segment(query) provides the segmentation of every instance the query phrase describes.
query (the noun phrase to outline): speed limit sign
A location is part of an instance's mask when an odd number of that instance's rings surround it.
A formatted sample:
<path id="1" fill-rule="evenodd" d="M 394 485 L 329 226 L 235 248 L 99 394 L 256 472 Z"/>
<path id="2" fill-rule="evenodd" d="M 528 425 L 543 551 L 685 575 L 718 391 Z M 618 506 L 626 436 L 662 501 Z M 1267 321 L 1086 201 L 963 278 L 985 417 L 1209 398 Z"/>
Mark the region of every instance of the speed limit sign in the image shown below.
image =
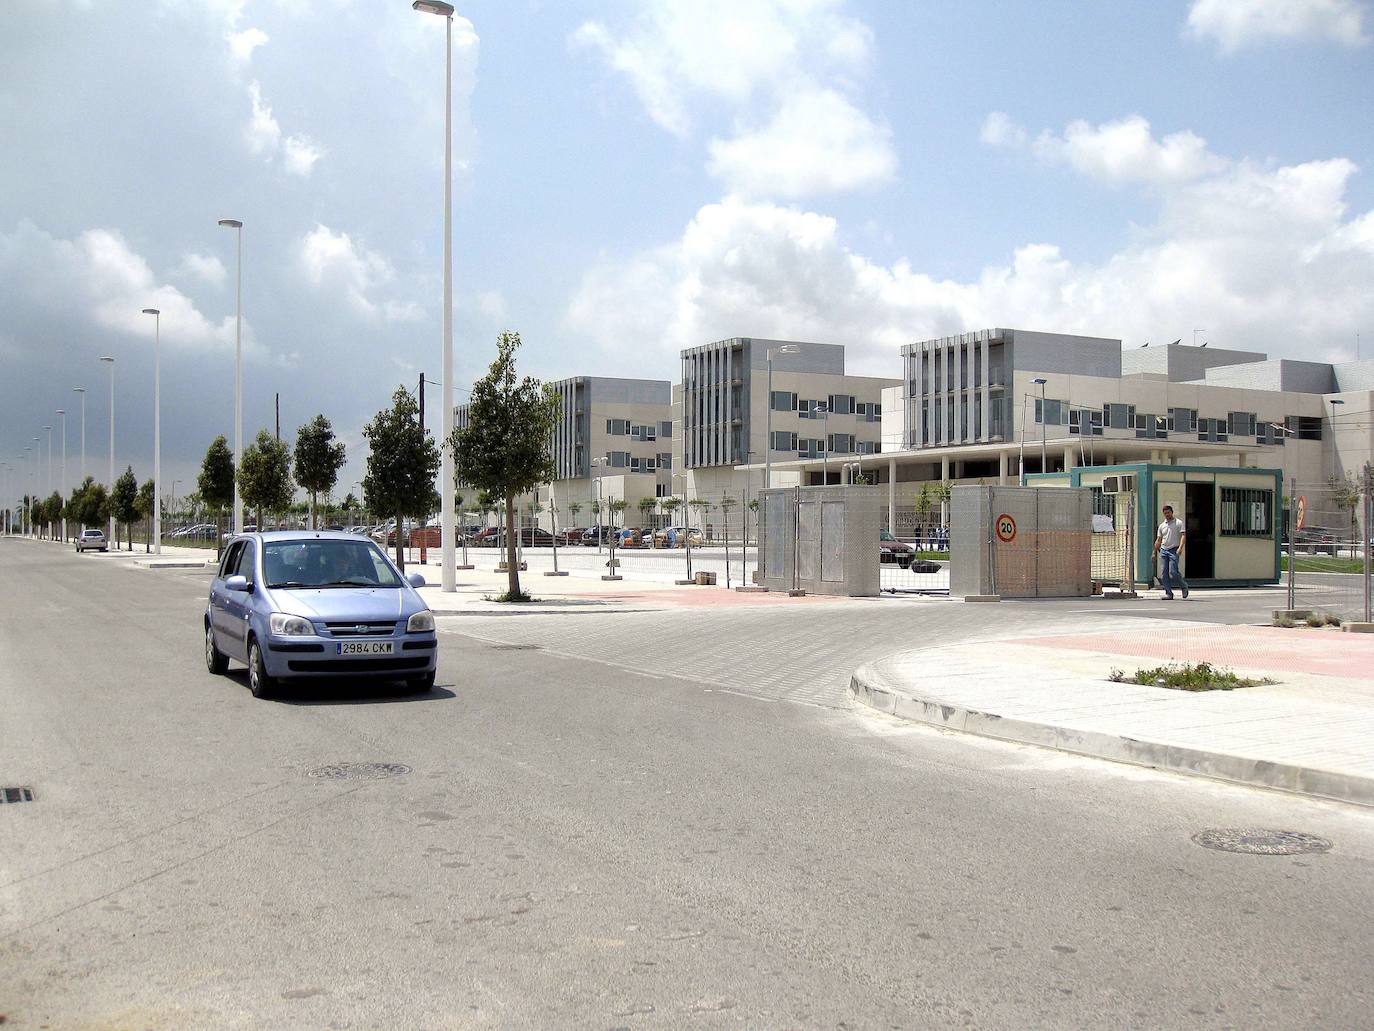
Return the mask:
<path id="1" fill-rule="evenodd" d="M 1006 513 L 997 516 L 995 524 L 996 534 L 999 540 L 1005 543 L 1010 543 L 1015 539 L 1017 530 L 1014 518 Z"/>

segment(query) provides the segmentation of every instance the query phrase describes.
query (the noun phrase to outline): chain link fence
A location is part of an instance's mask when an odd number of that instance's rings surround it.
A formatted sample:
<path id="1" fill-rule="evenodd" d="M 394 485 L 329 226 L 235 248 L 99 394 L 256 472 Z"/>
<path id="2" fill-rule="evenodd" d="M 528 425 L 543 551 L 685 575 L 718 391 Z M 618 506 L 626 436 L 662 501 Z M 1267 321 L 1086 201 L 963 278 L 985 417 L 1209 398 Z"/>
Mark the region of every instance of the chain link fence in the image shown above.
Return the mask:
<path id="1" fill-rule="evenodd" d="M 1367 469 L 1364 477 L 1332 478 L 1322 482 L 1291 479 L 1285 486 L 1281 556 L 1281 577 L 1288 596 L 1282 608 L 1332 616 L 1344 621 L 1366 621 L 1370 620 L 1371 586 L 1371 516 L 1370 477 Z"/>

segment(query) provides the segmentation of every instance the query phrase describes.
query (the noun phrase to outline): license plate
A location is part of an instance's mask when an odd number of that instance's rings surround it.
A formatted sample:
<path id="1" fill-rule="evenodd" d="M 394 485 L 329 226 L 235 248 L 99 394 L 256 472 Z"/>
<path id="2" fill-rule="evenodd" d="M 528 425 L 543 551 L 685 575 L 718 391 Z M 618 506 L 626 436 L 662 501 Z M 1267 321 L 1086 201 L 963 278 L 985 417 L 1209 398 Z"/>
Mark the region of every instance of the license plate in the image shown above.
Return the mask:
<path id="1" fill-rule="evenodd" d="M 393 641 L 352 641 L 336 643 L 337 655 L 388 655 L 393 654 Z"/>

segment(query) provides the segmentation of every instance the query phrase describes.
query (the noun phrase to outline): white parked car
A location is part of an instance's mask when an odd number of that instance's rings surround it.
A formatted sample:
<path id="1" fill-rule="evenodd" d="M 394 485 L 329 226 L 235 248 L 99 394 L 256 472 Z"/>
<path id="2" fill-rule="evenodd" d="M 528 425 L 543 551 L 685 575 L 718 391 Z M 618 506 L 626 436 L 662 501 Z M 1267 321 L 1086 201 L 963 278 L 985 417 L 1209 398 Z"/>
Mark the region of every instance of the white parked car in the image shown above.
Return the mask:
<path id="1" fill-rule="evenodd" d="M 99 529 L 84 529 L 75 541 L 75 550 L 79 553 L 89 550 L 98 550 L 102 552 L 108 552 L 108 541 L 103 531 Z"/>

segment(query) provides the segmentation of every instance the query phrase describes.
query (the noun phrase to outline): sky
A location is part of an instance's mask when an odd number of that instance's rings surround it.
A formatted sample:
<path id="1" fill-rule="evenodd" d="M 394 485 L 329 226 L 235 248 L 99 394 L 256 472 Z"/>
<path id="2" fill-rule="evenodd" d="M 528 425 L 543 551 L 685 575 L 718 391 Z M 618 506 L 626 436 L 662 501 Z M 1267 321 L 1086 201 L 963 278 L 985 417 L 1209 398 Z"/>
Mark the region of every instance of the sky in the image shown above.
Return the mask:
<path id="1" fill-rule="evenodd" d="M 1179 339 L 1327 362 L 1374 353 L 1374 0 L 1165 0 L 1084 4 L 1075 0 L 602 0 L 473 0 L 453 19 L 455 396 L 490 364 L 500 330 L 522 334 L 521 369 L 543 379 L 592 374 L 675 379 L 680 349 L 735 335 L 845 343 L 851 373 L 900 376 L 899 346 L 935 335 L 998 326 L 1119 337 L 1127 347 Z M 108 459 L 109 375 L 99 356 L 115 356 L 115 464 L 152 475 L 155 326 L 141 308 L 160 308 L 163 490 L 185 494 L 214 435 L 233 436 L 235 234 L 216 220 L 243 220 L 244 437 L 272 428 L 279 394 L 283 437 L 322 412 L 349 448 L 339 494 L 363 476 L 363 427 L 398 386 L 441 377 L 444 21 L 393 0 L 4 0 L 0 21 L 0 462 L 11 463 L 67 409 L 68 487 L 79 474 L 79 387 L 87 387 L 87 471 L 103 477 Z M 427 420 L 437 434 L 440 390 L 431 390 Z"/>

